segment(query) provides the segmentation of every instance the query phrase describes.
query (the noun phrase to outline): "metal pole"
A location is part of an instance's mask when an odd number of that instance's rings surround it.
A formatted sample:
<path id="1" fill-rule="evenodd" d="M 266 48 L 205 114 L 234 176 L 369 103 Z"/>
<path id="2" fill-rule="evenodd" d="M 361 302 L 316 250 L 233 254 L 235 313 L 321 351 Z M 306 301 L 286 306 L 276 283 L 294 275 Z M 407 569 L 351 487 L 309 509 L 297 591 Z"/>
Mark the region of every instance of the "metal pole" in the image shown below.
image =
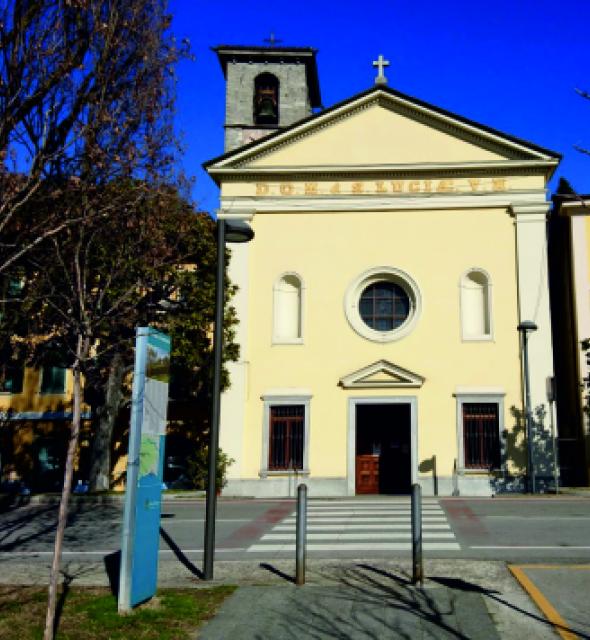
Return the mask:
<path id="1" fill-rule="evenodd" d="M 301 585 L 305 584 L 306 554 L 306 539 L 307 507 L 307 485 L 303 483 L 298 486 L 297 493 L 296 533 L 296 585 Z"/>
<path id="2" fill-rule="evenodd" d="M 411 514 L 412 536 L 412 558 L 413 576 L 412 580 L 415 585 L 418 582 L 423 585 L 423 564 L 422 547 L 421 488 L 419 484 L 413 484 L 411 490 Z"/>
<path id="3" fill-rule="evenodd" d="M 206 503 L 203 576 L 205 580 L 212 580 L 215 548 L 215 525 L 217 494 L 216 480 L 219 434 L 221 372 L 222 364 L 223 334 L 224 300 L 225 246 L 225 221 L 217 219 L 217 259 L 214 346 L 214 369 L 209 447 L 208 456 L 208 480 L 206 490 Z"/>
<path id="4" fill-rule="evenodd" d="M 435 496 L 438 496 L 438 485 L 437 466 L 437 462 L 436 455 L 432 455 L 432 461 L 433 483 L 433 492 Z"/>
<path id="5" fill-rule="evenodd" d="M 554 474 L 554 478 L 555 494 L 559 494 L 559 467 L 557 447 L 557 439 L 555 426 L 554 409 L 554 401 L 550 401 L 549 404 L 550 409 L 551 425 L 552 446 L 553 460 Z"/>
<path id="6" fill-rule="evenodd" d="M 535 494 L 535 478 L 533 462 L 532 424 L 530 390 L 528 354 L 528 339 L 527 330 L 522 331 L 523 339 L 523 352 L 525 384 L 526 437 L 527 441 L 527 490 Z"/>

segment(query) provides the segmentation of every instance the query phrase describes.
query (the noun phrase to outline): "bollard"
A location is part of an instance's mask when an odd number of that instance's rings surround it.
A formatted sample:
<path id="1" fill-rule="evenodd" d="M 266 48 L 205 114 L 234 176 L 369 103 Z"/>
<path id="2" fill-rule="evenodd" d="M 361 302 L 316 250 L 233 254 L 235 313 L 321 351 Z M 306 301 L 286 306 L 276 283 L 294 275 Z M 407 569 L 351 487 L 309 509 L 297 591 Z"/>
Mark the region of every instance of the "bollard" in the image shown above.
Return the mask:
<path id="1" fill-rule="evenodd" d="M 413 484 L 411 490 L 411 517 L 412 539 L 412 558 L 413 576 L 412 580 L 415 585 L 418 582 L 423 585 L 423 568 L 422 545 L 422 522 L 421 487 L 417 484 Z"/>
<path id="2" fill-rule="evenodd" d="M 433 490 L 434 496 L 438 496 L 438 479 L 437 472 L 436 455 L 432 455 L 432 461 L 433 483 Z"/>
<path id="3" fill-rule="evenodd" d="M 307 500 L 307 485 L 302 483 L 298 486 L 297 493 L 296 530 L 296 585 L 305 585 L 306 552 Z"/>

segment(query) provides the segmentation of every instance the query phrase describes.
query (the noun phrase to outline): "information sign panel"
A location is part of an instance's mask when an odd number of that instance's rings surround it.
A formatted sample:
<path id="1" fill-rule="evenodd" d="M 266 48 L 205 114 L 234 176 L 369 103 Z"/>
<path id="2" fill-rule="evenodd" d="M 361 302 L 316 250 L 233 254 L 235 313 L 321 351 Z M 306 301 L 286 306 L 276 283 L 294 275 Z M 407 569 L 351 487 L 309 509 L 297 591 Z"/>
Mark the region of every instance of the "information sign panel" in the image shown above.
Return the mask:
<path id="1" fill-rule="evenodd" d="M 170 337 L 149 327 L 139 327 L 136 334 L 136 352 L 134 373 L 124 516 L 119 591 L 119 611 L 126 611 L 153 596 L 157 587 L 159 536 L 163 474 L 170 359 Z"/>

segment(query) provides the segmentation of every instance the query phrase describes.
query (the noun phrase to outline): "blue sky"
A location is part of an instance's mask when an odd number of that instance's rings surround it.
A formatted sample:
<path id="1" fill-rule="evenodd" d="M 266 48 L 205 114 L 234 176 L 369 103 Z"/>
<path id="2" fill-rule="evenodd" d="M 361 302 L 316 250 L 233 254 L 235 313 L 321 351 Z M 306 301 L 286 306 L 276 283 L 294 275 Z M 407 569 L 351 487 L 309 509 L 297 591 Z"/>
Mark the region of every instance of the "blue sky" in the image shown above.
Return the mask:
<path id="1" fill-rule="evenodd" d="M 262 44 L 272 31 L 282 40 L 281 46 L 311 46 L 320 50 L 317 57 L 323 104 L 328 107 L 372 86 L 375 74 L 371 63 L 381 53 L 392 62 L 386 73 L 391 87 L 461 115 L 561 153 L 565 156 L 555 176 L 566 176 L 579 192 L 590 193 L 590 159 L 572 148 L 577 144 L 590 148 L 590 101 L 576 95 L 575 88 L 590 90 L 590 51 L 586 33 L 590 20 L 590 0 L 564 0 L 560 3 L 543 0 L 498 0 L 494 3 L 456 0 L 374 0 L 370 2 L 307 0 L 291 3 L 268 0 L 170 0 L 175 35 L 190 38 L 196 61 L 182 63 L 178 70 L 178 128 L 182 131 L 186 152 L 184 160 L 185 170 L 196 179 L 192 194 L 200 209 L 212 212 L 218 207 L 217 187 L 201 168 L 203 162 L 223 152 L 224 81 L 220 66 L 210 47 L 221 44 Z"/>

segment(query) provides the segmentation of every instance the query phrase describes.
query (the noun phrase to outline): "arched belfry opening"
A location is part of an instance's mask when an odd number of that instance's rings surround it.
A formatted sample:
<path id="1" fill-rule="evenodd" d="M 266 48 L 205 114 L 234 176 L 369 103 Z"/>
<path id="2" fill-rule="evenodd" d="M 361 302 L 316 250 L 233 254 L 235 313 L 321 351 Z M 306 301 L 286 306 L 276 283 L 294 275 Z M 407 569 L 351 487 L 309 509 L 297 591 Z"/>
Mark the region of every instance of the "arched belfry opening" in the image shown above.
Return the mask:
<path id="1" fill-rule="evenodd" d="M 233 45 L 224 45 L 215 48 L 226 82 L 225 150 L 229 151 L 262 138 L 312 115 L 314 109 L 322 108 L 315 49 L 307 47 L 290 47 L 265 46 L 257 47 Z"/>
<path id="2" fill-rule="evenodd" d="M 272 74 L 268 73 L 262 73 L 255 78 L 254 83 L 254 100 L 253 109 L 254 123 L 260 125 L 278 125 L 279 121 L 279 90 L 280 84 L 278 78 Z"/>

